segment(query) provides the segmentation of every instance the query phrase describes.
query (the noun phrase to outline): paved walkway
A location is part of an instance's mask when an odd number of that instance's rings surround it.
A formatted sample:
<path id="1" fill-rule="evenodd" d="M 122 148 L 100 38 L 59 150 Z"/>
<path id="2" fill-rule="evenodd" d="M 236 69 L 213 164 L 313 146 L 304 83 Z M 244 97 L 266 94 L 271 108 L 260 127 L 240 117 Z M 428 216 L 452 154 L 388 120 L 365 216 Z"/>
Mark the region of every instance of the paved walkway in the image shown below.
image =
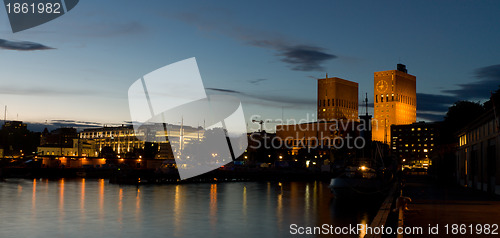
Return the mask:
<path id="1" fill-rule="evenodd" d="M 403 237 L 455 237 L 458 235 L 460 237 L 500 237 L 500 198 L 491 196 L 486 193 L 471 189 L 454 186 L 446 186 L 427 176 L 415 176 L 406 178 L 406 184 L 403 190 L 403 196 L 411 197 L 412 201 L 404 215 L 404 226 L 406 230 L 415 227 L 422 227 L 422 235 L 406 235 Z M 438 234 L 434 235 L 429 233 L 429 223 L 431 227 L 438 226 Z M 484 235 L 488 231 L 497 235 Z M 481 236 L 477 234 L 481 232 Z"/>

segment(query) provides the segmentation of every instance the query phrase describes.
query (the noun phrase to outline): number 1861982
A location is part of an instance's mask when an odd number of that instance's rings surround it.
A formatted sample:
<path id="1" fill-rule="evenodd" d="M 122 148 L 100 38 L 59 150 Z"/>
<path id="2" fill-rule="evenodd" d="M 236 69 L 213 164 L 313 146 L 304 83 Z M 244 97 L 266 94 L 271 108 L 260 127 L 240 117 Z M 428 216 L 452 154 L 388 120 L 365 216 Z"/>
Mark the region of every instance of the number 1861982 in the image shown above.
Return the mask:
<path id="1" fill-rule="evenodd" d="M 12 3 L 14 4 L 8 3 L 6 7 L 8 14 L 14 13 L 15 14 L 60 14 L 61 12 L 61 4 L 59 3 Z"/>
<path id="2" fill-rule="evenodd" d="M 447 224 L 444 226 L 446 230 L 446 234 L 461 235 L 469 234 L 470 235 L 499 235 L 498 231 L 499 227 L 498 224 L 450 224 L 452 225 Z"/>

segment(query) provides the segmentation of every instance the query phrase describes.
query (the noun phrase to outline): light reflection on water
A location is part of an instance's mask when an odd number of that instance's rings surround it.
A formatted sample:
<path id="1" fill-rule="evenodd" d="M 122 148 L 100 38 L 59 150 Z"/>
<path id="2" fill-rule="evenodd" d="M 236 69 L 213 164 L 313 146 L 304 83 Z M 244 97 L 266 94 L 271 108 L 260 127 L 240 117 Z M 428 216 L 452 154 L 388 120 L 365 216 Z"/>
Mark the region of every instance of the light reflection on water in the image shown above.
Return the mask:
<path id="1" fill-rule="evenodd" d="M 300 226 L 320 226 L 324 224 L 343 226 L 368 223 L 377 209 L 377 205 L 358 202 L 338 201 L 331 195 L 326 183 L 318 182 L 303 183 L 293 182 L 280 184 L 272 182 L 263 183 L 251 182 L 208 184 L 154 185 L 131 186 L 109 184 L 105 179 L 65 179 L 55 180 L 41 179 L 37 180 L 10 179 L 0 184 L 0 237 L 163 237 L 224 237 L 228 236 L 249 237 L 290 237 L 290 224 L 296 224 Z"/>

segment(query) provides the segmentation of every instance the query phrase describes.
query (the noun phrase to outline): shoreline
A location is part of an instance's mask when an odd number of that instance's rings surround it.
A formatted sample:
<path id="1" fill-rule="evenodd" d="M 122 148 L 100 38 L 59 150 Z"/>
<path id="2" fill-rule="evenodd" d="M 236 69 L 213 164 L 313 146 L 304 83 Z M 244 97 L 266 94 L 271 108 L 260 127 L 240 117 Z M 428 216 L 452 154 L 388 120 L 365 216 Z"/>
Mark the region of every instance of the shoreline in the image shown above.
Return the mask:
<path id="1" fill-rule="evenodd" d="M 123 184 L 155 184 L 188 183 L 225 182 L 250 181 L 275 181 L 279 182 L 286 181 L 323 181 L 328 182 L 334 175 L 329 172 L 319 172 L 301 169 L 274 169 L 250 168 L 220 169 L 214 170 L 198 176 L 184 180 L 180 180 L 176 170 L 171 170 L 167 172 L 162 172 L 156 169 L 134 169 L 112 168 L 10 168 L 2 168 L 1 179 L 12 178 L 24 178 L 28 179 L 39 178 L 98 178 L 109 179 L 110 183 Z"/>

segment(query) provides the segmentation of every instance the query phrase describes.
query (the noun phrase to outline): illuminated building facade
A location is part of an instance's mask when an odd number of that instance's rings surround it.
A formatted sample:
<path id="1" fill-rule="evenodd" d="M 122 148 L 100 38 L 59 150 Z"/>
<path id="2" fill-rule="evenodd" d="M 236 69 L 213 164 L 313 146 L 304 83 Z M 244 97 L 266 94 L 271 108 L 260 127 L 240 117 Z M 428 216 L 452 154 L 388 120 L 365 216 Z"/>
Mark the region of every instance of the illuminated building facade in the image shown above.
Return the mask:
<path id="1" fill-rule="evenodd" d="M 358 120 L 358 83 L 335 77 L 329 78 L 327 74 L 326 77 L 318 80 L 317 87 L 318 85 L 317 104 L 317 115 L 318 121 L 329 121 L 343 119 L 354 120 Z"/>
<path id="2" fill-rule="evenodd" d="M 329 78 L 327 74 L 325 78 L 318 79 L 317 84 L 318 89 L 317 102 L 317 122 L 308 122 L 299 124 L 285 125 L 276 125 L 276 137 L 280 139 L 282 143 L 282 148 L 287 148 L 291 153 L 291 155 L 297 155 L 298 151 L 302 149 L 323 149 L 328 150 L 332 148 L 338 148 L 347 147 L 347 141 L 352 145 L 355 138 L 359 136 L 358 125 L 359 125 L 358 114 L 358 83 L 335 77 Z"/>
<path id="3" fill-rule="evenodd" d="M 105 147 L 110 147 L 119 155 L 134 152 L 134 149 L 145 149 L 146 142 L 138 138 L 148 137 L 150 142 L 158 144 L 158 150 L 156 154 L 156 158 L 161 159 L 174 159 L 169 140 L 164 140 L 166 134 L 167 138 L 178 137 L 182 138 L 179 143 L 182 143 L 181 148 L 204 136 L 202 131 L 186 126 L 176 126 L 168 125 L 168 131 L 158 130 L 159 127 L 154 125 L 142 127 L 136 134 L 132 125 L 121 125 L 123 126 L 86 129 L 80 132 L 80 138 L 94 140 L 96 149 L 99 153 Z"/>
<path id="4" fill-rule="evenodd" d="M 84 129 L 80 134 L 80 139 L 87 139 L 94 140 L 96 147 L 97 151 L 102 151 L 103 147 L 110 147 L 118 154 L 124 154 L 128 152 L 132 152 L 134 148 L 140 149 L 144 149 L 144 141 L 139 140 L 135 135 L 133 126 L 122 126 L 124 125 L 116 127 L 106 127 L 98 128 Z"/>
<path id="5" fill-rule="evenodd" d="M 406 65 L 398 64 L 396 70 L 382 71 L 374 73 L 374 118 L 372 122 L 372 137 L 374 141 L 378 141 L 386 143 L 390 143 L 391 139 L 391 125 L 402 125 L 416 123 L 416 107 L 417 103 L 416 92 L 416 77 L 407 73 Z"/>
<path id="6" fill-rule="evenodd" d="M 418 122 L 420 123 L 416 123 L 405 125 L 391 125 L 391 148 L 393 153 L 399 160 L 402 164 L 414 168 L 428 168 L 432 163 L 430 157 L 430 153 L 435 149 L 438 136 L 438 124 L 432 123 Z"/>
<path id="7" fill-rule="evenodd" d="M 42 145 L 37 148 L 37 155 L 42 156 L 64 156 L 87 157 L 96 157 L 98 156 L 97 152 L 95 148 L 95 142 L 92 140 L 80 139 L 72 139 L 72 145 L 60 144 L 46 144 Z"/>

